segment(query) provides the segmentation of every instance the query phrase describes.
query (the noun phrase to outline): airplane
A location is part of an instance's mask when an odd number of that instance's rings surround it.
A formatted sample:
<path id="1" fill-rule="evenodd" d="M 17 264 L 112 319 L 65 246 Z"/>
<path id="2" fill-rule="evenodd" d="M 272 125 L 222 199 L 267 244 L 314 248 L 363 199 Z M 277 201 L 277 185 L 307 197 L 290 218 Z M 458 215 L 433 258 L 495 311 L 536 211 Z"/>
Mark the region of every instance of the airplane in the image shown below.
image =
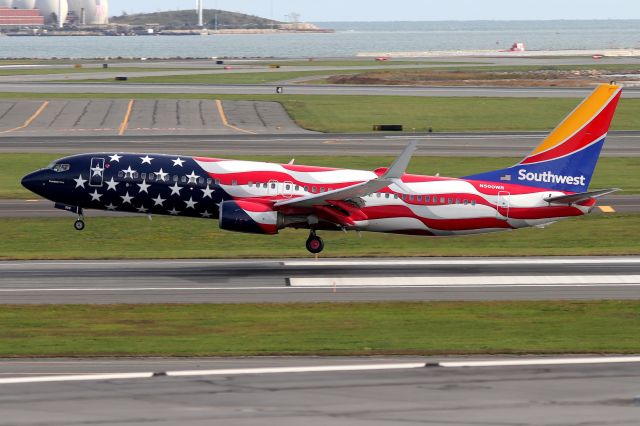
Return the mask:
<path id="1" fill-rule="evenodd" d="M 74 229 L 85 229 L 83 210 L 92 209 L 148 214 L 218 219 L 220 228 L 228 231 L 274 235 L 284 228 L 309 229 L 306 249 L 314 255 L 323 251 L 324 243 L 318 231 L 367 231 L 426 236 L 455 236 L 545 226 L 561 219 L 589 214 L 601 196 L 617 191 L 617 188 L 589 191 L 589 185 L 622 91 L 621 87 L 613 83 L 600 85 L 527 156 L 514 166 L 459 178 L 406 174 L 406 169 L 417 146 L 415 140 L 409 144 L 390 167 L 368 171 L 286 164 L 145 153 L 92 153 L 70 156 L 54 161 L 45 168 L 29 174 L 21 180 L 25 188 L 55 203 L 55 207 L 77 214 Z"/>

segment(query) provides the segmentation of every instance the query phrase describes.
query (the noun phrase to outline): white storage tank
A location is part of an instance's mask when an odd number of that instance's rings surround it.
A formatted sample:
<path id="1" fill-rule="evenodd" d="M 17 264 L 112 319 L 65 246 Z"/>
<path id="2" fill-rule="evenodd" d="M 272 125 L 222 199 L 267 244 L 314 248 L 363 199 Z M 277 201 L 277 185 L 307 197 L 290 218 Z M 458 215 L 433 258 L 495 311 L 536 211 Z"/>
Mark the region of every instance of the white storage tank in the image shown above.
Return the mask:
<path id="1" fill-rule="evenodd" d="M 69 6 L 69 10 L 74 12 L 77 18 L 77 22 L 81 24 L 83 23 L 89 25 L 102 25 L 108 23 L 108 0 L 68 0 Z"/>
<path id="2" fill-rule="evenodd" d="M 36 0 L 14 0 L 12 6 L 12 7 L 20 9 L 34 9 L 36 5 Z"/>
<path id="3" fill-rule="evenodd" d="M 45 19 L 45 23 L 59 23 L 53 20 L 52 17 L 54 14 L 57 20 L 61 16 L 64 22 L 66 19 L 68 11 L 68 5 L 67 0 L 37 0 L 35 6 L 35 7 L 39 9 L 42 15 Z"/>

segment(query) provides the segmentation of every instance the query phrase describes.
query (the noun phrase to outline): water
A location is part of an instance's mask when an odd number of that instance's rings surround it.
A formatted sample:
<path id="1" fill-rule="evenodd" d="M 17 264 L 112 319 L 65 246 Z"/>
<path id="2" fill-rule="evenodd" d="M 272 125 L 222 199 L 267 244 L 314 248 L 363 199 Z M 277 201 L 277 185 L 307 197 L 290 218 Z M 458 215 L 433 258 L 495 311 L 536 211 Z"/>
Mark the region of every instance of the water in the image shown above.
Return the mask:
<path id="1" fill-rule="evenodd" d="M 353 56 L 360 52 L 416 52 L 440 50 L 485 50 L 508 49 L 515 41 L 524 42 L 529 50 L 603 49 L 620 48 L 640 48 L 640 20 L 606 20 L 602 21 L 519 21 L 415 22 L 335 22 L 318 23 L 322 28 L 335 28 L 336 34 L 272 34 L 191 36 L 88 37 L 0 37 L 0 58 L 49 58 L 54 57 L 65 58 L 144 57 L 153 58 L 188 57 L 342 57 Z"/>

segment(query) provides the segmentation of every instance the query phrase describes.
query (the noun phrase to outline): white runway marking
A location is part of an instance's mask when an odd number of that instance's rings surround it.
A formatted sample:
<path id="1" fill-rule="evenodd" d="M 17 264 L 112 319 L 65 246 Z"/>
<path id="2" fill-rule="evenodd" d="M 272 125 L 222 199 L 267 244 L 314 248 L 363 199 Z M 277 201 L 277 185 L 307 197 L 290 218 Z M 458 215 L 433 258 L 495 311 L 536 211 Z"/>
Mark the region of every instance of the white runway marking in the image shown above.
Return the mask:
<path id="1" fill-rule="evenodd" d="M 404 287 L 461 286 L 486 287 L 521 286 L 538 287 L 574 287 L 606 285 L 640 286 L 640 275 L 599 275 L 568 276 L 564 275 L 554 276 L 505 276 L 479 276 L 405 277 L 377 277 L 319 278 L 315 277 L 295 278 L 290 278 L 290 287 L 388 287 L 406 286 Z"/>
<path id="2" fill-rule="evenodd" d="M 476 361 L 426 362 L 387 364 L 374 364 L 290 367 L 253 368 L 173 371 L 154 373 L 148 372 L 72 375 L 0 378 L 0 385 L 58 382 L 97 381 L 149 379 L 157 376 L 164 377 L 194 377 L 275 374 L 346 372 L 380 371 L 389 370 L 407 370 L 431 367 L 456 368 L 507 367 L 513 366 L 568 365 L 640 363 L 640 356 L 631 357 L 604 357 L 568 358 L 516 359 Z"/>
<path id="3" fill-rule="evenodd" d="M 510 259 L 506 258 L 500 259 L 479 259 L 475 258 L 465 259 L 413 259 L 409 258 L 399 259 L 364 259 L 342 260 L 335 259 L 319 260 L 292 260 L 283 262 L 285 266 L 378 266 L 382 264 L 397 265 L 397 266 L 406 265 L 444 266 L 451 265 L 533 265 L 600 264 L 636 264 L 640 263 L 640 257 L 618 257 L 614 258 L 536 258 L 528 259 L 518 258 Z"/>

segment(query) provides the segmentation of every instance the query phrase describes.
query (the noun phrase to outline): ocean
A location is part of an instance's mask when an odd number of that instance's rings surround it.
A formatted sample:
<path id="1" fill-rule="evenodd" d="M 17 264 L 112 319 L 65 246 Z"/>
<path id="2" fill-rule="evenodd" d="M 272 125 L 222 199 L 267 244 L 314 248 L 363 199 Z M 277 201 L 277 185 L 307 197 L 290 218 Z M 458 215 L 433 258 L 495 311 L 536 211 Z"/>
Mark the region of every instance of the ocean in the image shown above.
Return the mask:
<path id="1" fill-rule="evenodd" d="M 603 20 L 599 21 L 458 21 L 418 22 L 319 22 L 319 27 L 335 29 L 335 33 L 306 34 L 302 33 L 192 36 L 76 37 L 0 37 L 0 58 L 76 58 L 135 57 L 158 58 L 187 57 L 233 57 L 237 58 L 274 57 L 286 58 L 291 57 L 350 57 L 362 52 L 415 52 L 453 50 L 492 50 L 507 49 L 515 42 L 524 42 L 528 50 L 550 50 L 640 48 L 640 20 Z"/>

